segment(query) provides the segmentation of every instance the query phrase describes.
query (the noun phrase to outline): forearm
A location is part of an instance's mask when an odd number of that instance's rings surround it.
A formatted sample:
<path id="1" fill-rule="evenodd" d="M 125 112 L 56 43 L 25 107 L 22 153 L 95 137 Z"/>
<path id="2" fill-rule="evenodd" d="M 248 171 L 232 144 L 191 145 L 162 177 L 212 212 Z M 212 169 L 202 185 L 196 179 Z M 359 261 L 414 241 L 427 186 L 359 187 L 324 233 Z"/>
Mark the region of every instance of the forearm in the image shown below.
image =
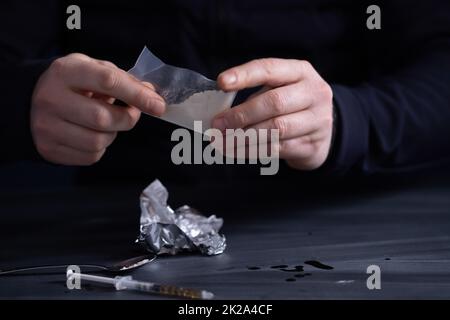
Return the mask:
<path id="1" fill-rule="evenodd" d="M 394 171 L 405 171 L 434 165 L 450 158 L 449 137 L 450 133 L 450 51 L 442 45 L 441 49 L 431 52 L 397 74 L 354 87 L 333 85 L 334 97 L 338 115 L 338 130 L 334 147 L 335 152 L 331 161 L 335 170 L 345 172 L 351 169 L 367 174 Z"/>
<path id="2" fill-rule="evenodd" d="M 0 142 L 2 149 L 2 153 L 1 162 L 5 162 L 21 160 L 31 160 L 39 158 L 35 150 L 31 136 L 30 125 L 30 113 L 31 99 L 34 87 L 39 77 L 49 65 L 52 60 L 31 60 L 25 61 L 15 64 L 0 64 L 0 68 L 2 76 L 2 80 L 0 80 L 1 101 L 0 134 Z"/>
<path id="3" fill-rule="evenodd" d="M 36 158 L 30 131 L 29 120 L 32 92 L 39 77 L 50 64 L 52 60 L 51 57 L 57 55 L 57 50 L 59 38 L 59 1 L 44 0 L 46 1 L 3 1 L 0 13 L 0 70 L 1 74 L 0 81 L 0 108 L 1 112 L 0 121 L 0 144 L 2 148 L 0 162 L 3 162 Z"/>

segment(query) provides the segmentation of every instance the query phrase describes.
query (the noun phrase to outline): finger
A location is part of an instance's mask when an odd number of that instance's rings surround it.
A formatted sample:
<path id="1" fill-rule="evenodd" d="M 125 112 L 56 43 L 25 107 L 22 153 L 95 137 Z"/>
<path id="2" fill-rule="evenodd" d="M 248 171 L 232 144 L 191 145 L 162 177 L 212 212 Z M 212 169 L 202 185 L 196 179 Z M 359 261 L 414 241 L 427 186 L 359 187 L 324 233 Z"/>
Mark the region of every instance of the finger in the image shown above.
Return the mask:
<path id="1" fill-rule="evenodd" d="M 317 151 L 316 148 L 317 148 L 311 135 L 307 135 L 303 137 L 286 140 L 280 140 L 273 145 L 275 149 L 279 155 L 279 157 L 287 160 L 291 159 L 295 159 L 300 162 L 302 160 L 306 161 L 311 158 L 313 154 Z"/>
<path id="2" fill-rule="evenodd" d="M 311 133 L 320 128 L 321 124 L 317 121 L 317 117 L 313 113 L 307 109 L 307 110 L 302 111 L 286 115 L 275 117 L 261 122 L 246 128 L 247 131 L 252 129 L 258 131 L 262 129 L 271 130 L 278 130 L 278 136 L 280 140 L 289 139 L 306 135 Z"/>
<path id="3" fill-rule="evenodd" d="M 100 152 L 109 147 L 116 137 L 118 133 L 114 132 L 100 132 L 76 125 L 63 120 L 59 121 L 54 121 L 53 125 L 48 127 L 48 139 L 53 139 L 57 143 L 84 152 Z"/>
<path id="4" fill-rule="evenodd" d="M 108 103 L 113 104 L 115 100 L 116 99 L 108 95 L 99 93 L 92 92 L 88 92 L 87 96 L 92 98 L 102 100 Z M 118 67 L 113 63 L 109 61 L 104 60 L 92 59 L 94 61 L 103 66 L 105 66 L 114 69 L 118 69 Z"/>
<path id="5" fill-rule="evenodd" d="M 261 89 L 254 93 L 250 95 L 247 99 L 248 100 L 252 99 L 272 89 L 271 87 L 267 86 L 263 86 Z"/>
<path id="6" fill-rule="evenodd" d="M 114 63 L 110 62 L 111 61 L 104 60 L 92 59 L 101 65 L 114 69 L 118 69 L 118 68 Z"/>
<path id="7" fill-rule="evenodd" d="M 259 132 L 254 129 L 243 130 L 242 128 L 237 130 L 234 130 L 220 139 L 215 139 L 211 142 L 211 146 L 222 155 L 230 158 L 245 159 L 257 159 L 260 154 L 268 155 L 265 150 L 270 150 L 270 146 L 271 140 L 278 141 L 279 139 L 277 134 L 272 132 Z"/>
<path id="8" fill-rule="evenodd" d="M 116 99 L 115 98 L 105 94 L 97 93 L 93 93 L 92 98 L 102 100 L 110 104 L 112 104 L 114 103 Z M 95 61 L 101 65 L 114 69 L 118 69 L 118 67 L 113 63 L 109 61 L 104 60 L 100 60 L 94 59 Z"/>
<path id="9" fill-rule="evenodd" d="M 64 71 L 63 74 L 68 85 L 77 89 L 87 90 L 113 97 L 138 108 L 142 111 L 154 115 L 161 115 L 165 110 L 165 102 L 158 94 L 132 77 L 123 70 L 116 68 L 116 69 L 96 63 L 91 62 L 87 62 L 83 60 L 72 59 L 65 62 L 61 67 Z"/>
<path id="10" fill-rule="evenodd" d="M 144 82 L 146 81 L 142 82 L 143 85 L 150 89 L 154 91 L 156 90 L 154 85 L 148 82 Z"/>
<path id="11" fill-rule="evenodd" d="M 98 93 L 93 93 L 89 96 L 92 97 L 92 98 L 102 100 L 110 104 L 112 104 L 114 103 L 116 99 L 107 95 Z M 155 87 L 151 83 L 147 82 L 142 82 L 143 85 L 154 91 L 155 91 Z"/>
<path id="12" fill-rule="evenodd" d="M 258 148 L 263 145 L 267 145 L 267 141 L 264 143 L 259 143 L 256 141 L 236 141 L 232 144 L 228 145 L 225 138 L 221 142 L 215 141 L 211 142 L 211 146 L 222 156 L 229 158 L 244 159 L 258 159 Z M 230 137 L 227 138 L 230 139 Z"/>
<path id="13" fill-rule="evenodd" d="M 104 94 L 94 93 L 93 93 L 91 97 L 94 99 L 101 100 L 109 104 L 113 104 L 115 102 L 115 98 L 109 96 Z"/>
<path id="14" fill-rule="evenodd" d="M 95 99 L 102 100 L 110 104 L 112 104 L 117 100 L 113 97 L 110 97 L 109 95 L 97 93 L 92 93 L 87 97 L 91 97 Z M 155 91 L 155 87 L 150 83 L 146 82 L 142 82 L 143 85 L 154 91 Z"/>
<path id="15" fill-rule="evenodd" d="M 96 93 L 90 91 L 86 92 L 81 91 L 79 93 L 89 98 L 98 99 L 96 100 L 101 100 L 110 104 L 112 104 L 115 102 L 115 98 L 109 96 L 104 94 Z"/>
<path id="16" fill-rule="evenodd" d="M 67 93 L 66 105 L 65 108 L 58 108 L 59 116 L 63 119 L 78 125 L 94 130 L 106 132 L 128 131 L 132 129 L 140 118 L 140 111 L 136 108 L 132 106 L 118 106 L 109 104 L 103 101 L 89 98 L 83 96 L 72 92 Z"/>
<path id="17" fill-rule="evenodd" d="M 274 143 L 266 141 L 264 142 L 261 141 L 256 144 L 244 145 L 236 145 L 229 147 L 222 145 L 213 144 L 212 146 L 220 155 L 228 158 L 241 159 L 243 160 L 248 159 L 258 161 L 258 159 L 270 157 L 277 158 L 279 157 L 278 153 L 279 146 L 279 142 L 274 142 Z M 246 162 L 239 162 L 243 164 Z"/>
<path id="18" fill-rule="evenodd" d="M 91 165 L 99 161 L 104 154 L 106 150 L 98 152 L 85 152 L 78 150 L 62 145 L 55 145 L 50 147 L 49 151 L 45 153 L 45 158 L 49 161 L 55 163 L 66 165 L 77 166 L 84 166 Z"/>
<path id="19" fill-rule="evenodd" d="M 225 91 L 234 91 L 256 86 L 265 85 L 273 87 L 289 84 L 302 80 L 306 74 L 313 70 L 310 64 L 307 61 L 270 58 L 251 61 L 242 65 L 229 69 L 220 74 L 218 78 L 219 87 Z"/>
<path id="20" fill-rule="evenodd" d="M 305 85 L 299 84 L 294 84 L 270 90 L 245 102 L 218 115 L 213 122 L 213 127 L 222 131 L 226 129 L 244 128 L 280 115 L 287 114 L 303 110 L 312 104 L 313 100 L 310 93 L 307 89 Z"/>

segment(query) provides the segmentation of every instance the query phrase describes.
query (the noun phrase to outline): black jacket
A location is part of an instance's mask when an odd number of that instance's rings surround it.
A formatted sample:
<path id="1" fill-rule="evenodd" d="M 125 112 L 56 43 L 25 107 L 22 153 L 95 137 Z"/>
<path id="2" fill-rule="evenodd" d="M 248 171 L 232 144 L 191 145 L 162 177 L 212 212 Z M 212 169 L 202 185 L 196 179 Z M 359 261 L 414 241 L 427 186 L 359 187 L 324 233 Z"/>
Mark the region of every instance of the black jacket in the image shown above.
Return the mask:
<path id="1" fill-rule="evenodd" d="M 366 8 L 374 1 L 326 0 L 236 0 L 95 1 L 29 1 L 5 0 L 0 4 L 0 90 L 1 104 L 0 127 L 1 163 L 29 159 L 39 160 L 31 140 L 28 117 L 32 90 L 39 76 L 54 58 L 73 52 L 81 52 L 96 58 L 110 60 L 124 69 L 130 68 L 145 44 L 167 63 L 196 70 L 211 78 L 227 68 L 259 57 L 297 58 L 309 60 L 327 82 L 332 85 L 337 112 L 336 138 L 326 169 L 336 172 L 358 172 L 367 173 L 408 171 L 445 162 L 450 158 L 450 2 L 446 0 L 410 1 L 402 0 L 377 1 L 382 13 L 382 30 L 368 30 L 366 26 Z M 152 172 L 183 172 L 183 168 L 170 165 L 170 135 L 174 126 L 150 117 L 144 117 L 133 131 L 120 135 L 96 169 L 84 169 L 107 174 L 131 176 L 134 169 L 139 176 L 145 170 Z M 82 12 L 82 30 L 70 32 L 66 27 L 66 9 L 69 4 L 78 4 Z M 245 98 L 245 91 L 239 98 Z"/>

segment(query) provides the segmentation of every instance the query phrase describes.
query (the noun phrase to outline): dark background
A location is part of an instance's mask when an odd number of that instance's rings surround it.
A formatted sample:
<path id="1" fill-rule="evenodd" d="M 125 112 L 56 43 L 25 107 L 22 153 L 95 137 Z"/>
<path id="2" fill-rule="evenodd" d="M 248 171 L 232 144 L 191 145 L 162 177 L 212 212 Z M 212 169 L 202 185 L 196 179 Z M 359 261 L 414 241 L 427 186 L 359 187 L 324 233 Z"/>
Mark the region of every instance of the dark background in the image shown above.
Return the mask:
<path id="1" fill-rule="evenodd" d="M 382 30 L 369 31 L 366 27 L 366 9 L 370 1 L 325 0 L 315 1 L 193 1 L 189 2 L 173 0 L 162 3 L 134 1 L 5 1 L 2 5 L 0 36 L 2 106 L 1 127 L 0 188 L 64 185 L 112 185 L 135 184 L 144 186 L 157 177 L 165 183 L 183 184 L 193 187 L 205 183 L 216 182 L 235 187 L 266 182 L 296 188 L 300 185 L 322 184 L 337 175 L 344 176 L 339 183 L 353 183 L 351 176 L 383 178 L 389 183 L 398 179 L 398 175 L 409 177 L 428 172 L 448 170 L 450 126 L 446 70 L 448 63 L 448 2 L 436 0 L 427 2 L 393 1 L 377 1 L 382 10 Z M 31 92 L 38 77 L 54 58 L 73 52 L 81 52 L 99 59 L 109 60 L 126 70 L 131 68 L 145 44 L 166 63 L 193 69 L 213 79 L 224 69 L 256 58 L 271 57 L 307 59 L 334 89 L 338 114 L 335 144 L 325 167 L 313 173 L 299 173 L 282 165 L 277 177 L 261 177 L 257 166 L 218 166 L 188 165 L 176 166 L 171 163 L 170 152 L 175 143 L 170 142 L 170 136 L 175 126 L 145 115 L 131 132 L 121 133 L 99 163 L 87 168 L 70 168 L 47 163 L 36 153 L 30 136 L 28 118 Z M 82 11 L 82 30 L 69 31 L 65 26 L 66 9 L 69 4 L 78 4 Z M 358 92 L 367 103 L 358 105 L 348 98 L 348 89 Z M 356 109 L 367 109 L 371 105 L 367 119 L 349 119 Z M 251 91 L 245 90 L 237 96 L 235 104 L 244 100 Z M 367 83 L 373 85 L 374 91 L 360 89 L 358 85 Z M 420 57 L 425 57 L 427 62 L 422 66 Z M 426 86 L 418 78 L 424 76 Z M 447 54 L 444 60 L 441 53 Z"/>

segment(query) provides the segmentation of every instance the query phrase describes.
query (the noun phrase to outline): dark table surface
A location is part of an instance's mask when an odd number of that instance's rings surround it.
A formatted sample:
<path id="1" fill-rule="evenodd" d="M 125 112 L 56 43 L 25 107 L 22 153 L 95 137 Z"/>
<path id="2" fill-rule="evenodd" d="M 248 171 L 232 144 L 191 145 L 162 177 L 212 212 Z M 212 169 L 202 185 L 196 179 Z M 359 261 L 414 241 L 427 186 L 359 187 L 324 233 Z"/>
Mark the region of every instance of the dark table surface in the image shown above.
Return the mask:
<path id="1" fill-rule="evenodd" d="M 379 182 L 375 187 L 369 183 L 343 188 L 337 186 L 299 189 L 264 186 L 257 188 L 244 188 L 240 193 L 209 186 L 190 188 L 185 186 L 171 187 L 169 203 L 174 207 L 186 203 L 196 206 L 206 214 L 216 214 L 225 218 L 223 231 L 227 238 L 228 246 L 224 254 L 212 257 L 193 255 L 162 257 L 130 274 L 137 279 L 210 290 L 220 299 L 327 299 L 450 298 L 450 183 L 448 179 L 433 180 L 425 179 L 393 187 Z M 68 188 L 38 190 L 3 190 L 0 197 L 0 268 L 52 263 L 80 264 L 85 263 L 106 263 L 138 254 L 134 242 L 138 232 L 140 186 L 118 188 L 114 187 Z M 108 288 L 85 286 L 80 290 L 67 290 L 64 273 L 30 274 L 0 277 L 0 299 L 56 298 L 61 299 L 152 299 L 160 297 L 132 292 L 117 292 Z M 368 290 L 366 269 L 370 265 L 378 265 L 381 269 L 381 290 Z M 333 267 L 330 271 L 304 264 L 309 260 L 316 260 Z M 277 265 L 288 265 L 288 270 L 300 265 L 304 266 L 304 272 L 292 272 L 271 268 Z"/>

